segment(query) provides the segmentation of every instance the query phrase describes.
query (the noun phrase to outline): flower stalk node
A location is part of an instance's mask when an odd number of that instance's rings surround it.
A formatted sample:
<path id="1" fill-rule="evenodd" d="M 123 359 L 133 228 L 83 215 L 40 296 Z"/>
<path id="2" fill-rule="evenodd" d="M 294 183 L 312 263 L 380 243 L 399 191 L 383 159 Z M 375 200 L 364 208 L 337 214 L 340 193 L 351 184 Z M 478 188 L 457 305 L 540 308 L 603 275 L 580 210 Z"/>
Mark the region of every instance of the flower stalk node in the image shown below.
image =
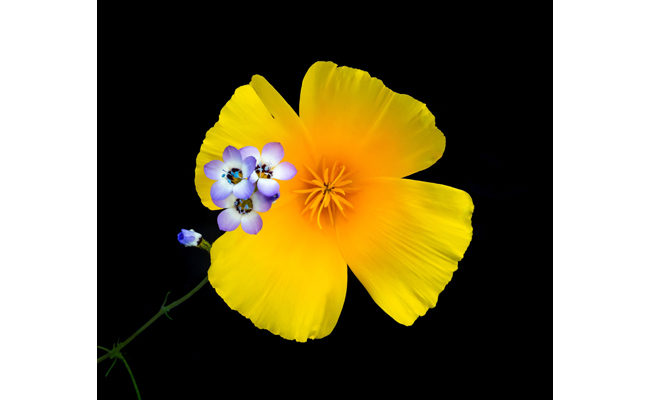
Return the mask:
<path id="1" fill-rule="evenodd" d="M 172 292 L 168 291 L 165 296 L 163 303 L 160 309 L 169 320 L 174 320 L 171 317 L 168 313 L 170 310 L 170 308 L 166 306 L 167 299 L 169 295 Z"/>
<path id="2" fill-rule="evenodd" d="M 211 247 L 211 243 L 206 240 L 202 238 L 201 239 L 198 244 L 197 247 L 202 249 L 208 252 L 209 254 Z"/>

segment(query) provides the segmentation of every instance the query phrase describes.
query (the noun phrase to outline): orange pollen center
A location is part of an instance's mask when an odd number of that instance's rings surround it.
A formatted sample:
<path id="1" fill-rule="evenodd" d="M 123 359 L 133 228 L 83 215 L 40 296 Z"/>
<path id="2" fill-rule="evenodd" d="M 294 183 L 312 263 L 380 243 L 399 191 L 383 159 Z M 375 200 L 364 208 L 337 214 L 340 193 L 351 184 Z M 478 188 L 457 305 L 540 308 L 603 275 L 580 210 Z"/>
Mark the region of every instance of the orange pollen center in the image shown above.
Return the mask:
<path id="1" fill-rule="evenodd" d="M 313 169 L 306 167 L 312 175 L 314 179 L 310 180 L 306 179 L 301 180 L 310 186 L 302 190 L 297 190 L 294 192 L 307 195 L 304 204 L 303 214 L 310 210 L 310 220 L 316 219 L 317 225 L 322 229 L 320 218 L 324 209 L 326 209 L 329 215 L 330 222 L 334 225 L 334 214 L 339 211 L 345 218 L 344 206 L 353 208 L 353 205 L 345 198 L 346 194 L 356 190 L 349 185 L 353 182 L 348 179 L 345 166 L 334 163 L 330 172 L 330 168 L 323 167 L 322 175 L 317 174 Z"/>

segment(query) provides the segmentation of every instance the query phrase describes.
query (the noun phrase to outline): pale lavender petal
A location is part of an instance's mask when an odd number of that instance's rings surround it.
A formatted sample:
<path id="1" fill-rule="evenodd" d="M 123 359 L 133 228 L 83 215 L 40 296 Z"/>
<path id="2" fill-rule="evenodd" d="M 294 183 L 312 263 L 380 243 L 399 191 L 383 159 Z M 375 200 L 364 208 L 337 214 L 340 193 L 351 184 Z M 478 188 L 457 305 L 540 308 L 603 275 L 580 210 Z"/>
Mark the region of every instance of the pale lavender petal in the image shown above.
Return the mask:
<path id="1" fill-rule="evenodd" d="M 241 217 L 241 222 L 242 228 L 246 233 L 251 234 L 257 234 L 262 228 L 263 224 L 262 219 L 258 213 L 253 211 Z"/>
<path id="2" fill-rule="evenodd" d="M 217 220 L 219 228 L 224 231 L 231 231 L 235 229 L 240 225 L 242 218 L 241 214 L 234 209 L 229 208 L 222 211 L 218 216 Z"/>
<path id="3" fill-rule="evenodd" d="M 257 182 L 258 178 L 258 176 L 256 172 L 253 172 L 248 179 L 252 182 L 255 183 Z"/>
<path id="4" fill-rule="evenodd" d="M 276 165 L 281 161 L 284 156 L 284 150 L 281 144 L 277 142 L 272 142 L 267 144 L 263 147 L 262 151 L 260 164 L 266 164 L 270 167 L 274 167 Z"/>
<path id="5" fill-rule="evenodd" d="M 233 190 L 232 191 L 235 196 L 240 199 L 247 199 L 253 194 L 255 187 L 253 183 L 246 179 L 233 186 Z"/>
<path id="6" fill-rule="evenodd" d="M 258 190 L 264 195 L 268 197 L 272 197 L 279 192 L 279 183 L 272 179 L 260 178 L 257 183 Z"/>
<path id="7" fill-rule="evenodd" d="M 267 197 L 259 192 L 255 192 L 251 197 L 253 204 L 253 210 L 259 212 L 265 212 L 270 209 L 273 202 L 273 198 Z"/>
<path id="8" fill-rule="evenodd" d="M 284 180 L 290 180 L 296 175 L 297 171 L 296 167 L 292 164 L 288 162 L 282 162 L 275 166 L 272 171 L 273 173 L 272 177 L 275 179 Z"/>
<path id="9" fill-rule="evenodd" d="M 256 161 L 260 160 L 260 153 L 258 149 L 256 147 L 252 146 L 246 146 L 240 149 L 240 154 L 242 158 L 243 159 L 248 158 L 246 157 L 253 156 L 256 160 Z"/>
<path id="10" fill-rule="evenodd" d="M 256 159 L 252 156 L 247 156 L 249 157 L 244 158 L 242 164 L 242 172 L 243 178 L 247 179 L 254 171 L 257 163 Z"/>
<path id="11" fill-rule="evenodd" d="M 227 146 L 224 151 L 223 154 L 223 161 L 226 163 L 241 163 L 242 159 L 240 152 L 235 147 L 231 146 Z"/>
<path id="12" fill-rule="evenodd" d="M 215 205 L 221 208 L 233 208 L 234 206 L 234 202 L 238 199 L 232 194 L 229 195 L 229 196 L 224 199 L 220 200 L 213 201 Z"/>
<path id="13" fill-rule="evenodd" d="M 210 193 L 213 201 L 214 202 L 225 199 L 231 194 L 233 190 L 233 186 L 224 179 L 222 179 L 217 181 L 212 185 Z"/>
<path id="14" fill-rule="evenodd" d="M 224 174 L 223 169 L 224 165 L 223 161 L 217 160 L 213 160 L 204 165 L 204 170 L 205 174 L 209 179 L 218 180 L 223 177 L 220 175 Z"/>

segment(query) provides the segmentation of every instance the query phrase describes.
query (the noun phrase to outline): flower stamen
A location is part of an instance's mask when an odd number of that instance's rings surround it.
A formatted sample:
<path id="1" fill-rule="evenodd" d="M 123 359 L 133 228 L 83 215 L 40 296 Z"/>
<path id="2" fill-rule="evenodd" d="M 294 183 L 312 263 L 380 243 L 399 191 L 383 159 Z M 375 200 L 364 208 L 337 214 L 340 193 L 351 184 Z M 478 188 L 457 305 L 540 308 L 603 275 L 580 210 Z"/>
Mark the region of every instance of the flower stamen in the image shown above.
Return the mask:
<path id="1" fill-rule="evenodd" d="M 322 229 L 320 218 L 324 209 L 327 209 L 330 221 L 334 226 L 334 212 L 338 210 L 345 217 L 344 206 L 353 208 L 352 203 L 345 199 L 346 191 L 342 188 L 345 187 L 349 192 L 355 190 L 348 186 L 353 182 L 349 179 L 343 179 L 346 172 L 346 167 L 334 163 L 331 169 L 324 165 L 320 176 L 312 169 L 306 165 L 306 169 L 310 172 L 314 179 L 302 179 L 302 181 L 311 186 L 305 189 L 297 190 L 294 192 L 307 195 L 304 202 L 303 214 L 309 210 L 311 221 L 316 215 L 316 224 Z"/>
<path id="2" fill-rule="evenodd" d="M 234 205 L 234 207 L 237 211 L 240 214 L 244 215 L 249 213 L 254 210 L 253 209 L 253 203 L 251 198 L 243 200 L 239 199 L 235 200 Z"/>
<path id="3" fill-rule="evenodd" d="M 262 164 L 260 167 L 260 165 L 256 166 L 255 171 L 257 174 L 259 178 L 268 179 L 272 179 L 273 177 L 273 172 L 270 167 L 266 164 Z"/>
<path id="4" fill-rule="evenodd" d="M 228 171 L 224 170 L 224 174 L 221 176 L 226 178 L 228 182 L 234 185 L 242 181 L 244 178 L 242 171 L 238 168 L 233 168 Z"/>

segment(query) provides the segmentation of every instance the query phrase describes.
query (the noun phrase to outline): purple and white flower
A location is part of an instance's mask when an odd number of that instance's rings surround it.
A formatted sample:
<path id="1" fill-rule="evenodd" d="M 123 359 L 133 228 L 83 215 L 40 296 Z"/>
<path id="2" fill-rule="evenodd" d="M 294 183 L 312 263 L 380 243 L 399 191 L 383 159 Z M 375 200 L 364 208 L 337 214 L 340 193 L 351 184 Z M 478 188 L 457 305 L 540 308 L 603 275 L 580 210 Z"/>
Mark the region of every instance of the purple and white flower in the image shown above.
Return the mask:
<path id="1" fill-rule="evenodd" d="M 284 150 L 281 144 L 277 142 L 273 142 L 265 144 L 260 155 L 259 149 L 252 146 L 247 146 L 240 149 L 241 157 L 245 158 L 254 157 L 256 161 L 254 171 L 250 176 L 249 180 L 257 184 L 258 191 L 268 197 L 276 195 L 279 191 L 279 183 L 275 180 L 290 180 L 296 175 L 297 171 L 295 166 L 288 162 L 281 162 L 284 156 Z"/>
<path id="2" fill-rule="evenodd" d="M 248 199 L 239 199 L 232 195 L 223 200 L 215 201 L 216 205 L 225 209 L 218 215 L 217 223 L 220 229 L 224 231 L 233 231 L 241 224 L 242 229 L 247 233 L 252 234 L 257 234 L 262 228 L 263 223 L 261 217 L 258 213 L 268 211 L 271 207 L 273 199 L 265 196 L 256 190 Z"/>
<path id="3" fill-rule="evenodd" d="M 208 162 L 204 167 L 204 171 L 207 177 L 217 181 L 212 185 L 210 193 L 213 201 L 215 202 L 225 199 L 232 194 L 239 199 L 248 199 L 253 193 L 255 189 L 255 184 L 249 178 L 255 169 L 256 163 L 256 159 L 250 156 L 242 157 L 241 152 L 232 146 L 227 146 L 223 153 L 223 161 L 215 160 Z"/>

